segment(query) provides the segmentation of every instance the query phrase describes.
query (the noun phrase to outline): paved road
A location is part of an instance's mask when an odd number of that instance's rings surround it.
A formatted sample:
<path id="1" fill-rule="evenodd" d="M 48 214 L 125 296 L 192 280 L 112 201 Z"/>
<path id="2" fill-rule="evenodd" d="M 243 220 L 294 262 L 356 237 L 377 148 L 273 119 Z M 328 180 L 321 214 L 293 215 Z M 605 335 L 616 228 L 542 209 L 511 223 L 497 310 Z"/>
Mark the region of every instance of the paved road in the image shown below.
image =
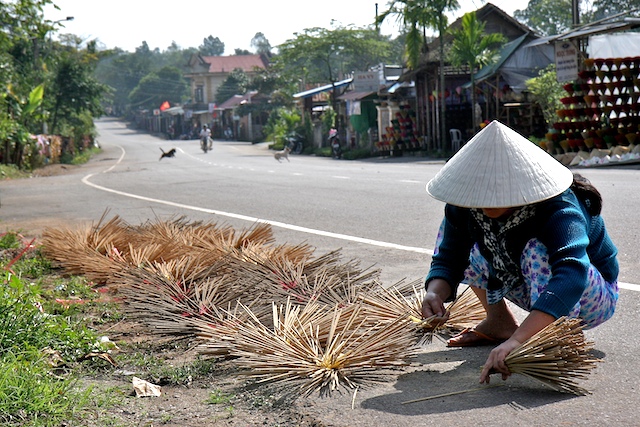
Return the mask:
<path id="1" fill-rule="evenodd" d="M 105 210 L 135 225 L 154 218 L 166 219 L 183 215 L 192 220 L 207 220 L 246 229 L 258 220 L 272 223 L 278 242 L 310 243 L 320 253 L 342 247 L 344 256 L 381 269 L 383 282 L 390 284 L 405 278 L 412 280 L 425 276 L 443 205 L 427 196 L 423 187 L 444 163 L 423 158 L 375 159 L 354 162 L 293 155 L 290 162 L 277 162 L 263 144 L 215 141 L 214 150 L 204 155 L 198 148 L 198 141 L 166 141 L 131 130 L 118 121 L 102 120 L 98 124 L 103 152 L 89 163 L 60 176 L 0 182 L 0 228 L 40 233 L 44 227 L 81 222 L 97 222 Z M 605 200 L 604 215 L 620 253 L 623 286 L 618 311 L 612 320 L 588 333 L 604 361 L 583 385 L 594 393 L 585 397 L 563 396 L 527 379 L 514 376 L 500 387 L 410 404 L 402 402 L 428 396 L 474 388 L 488 349 L 449 349 L 435 341 L 396 382 L 357 392 L 352 410 L 352 395 L 306 401 L 304 410 L 314 414 L 326 425 L 343 426 L 454 426 L 465 425 L 494 426 L 580 426 L 639 425 L 640 348 L 635 327 L 640 306 L 637 213 L 640 209 L 639 172 L 635 167 L 619 168 L 583 169 L 583 173 L 599 187 Z M 176 158 L 159 160 L 160 149 L 177 148 Z"/>

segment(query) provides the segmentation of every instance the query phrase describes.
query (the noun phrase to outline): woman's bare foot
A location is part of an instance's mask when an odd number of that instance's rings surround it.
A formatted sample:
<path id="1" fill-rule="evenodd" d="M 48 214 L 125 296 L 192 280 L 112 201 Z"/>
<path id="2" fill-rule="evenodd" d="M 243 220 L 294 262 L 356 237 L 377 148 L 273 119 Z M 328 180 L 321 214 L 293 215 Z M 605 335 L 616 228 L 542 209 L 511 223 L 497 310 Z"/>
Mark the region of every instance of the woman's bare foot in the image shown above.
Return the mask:
<path id="1" fill-rule="evenodd" d="M 499 326 L 490 325 L 486 319 L 474 328 L 468 328 L 464 330 L 459 334 L 451 338 L 448 342 L 448 347 L 465 347 L 491 345 L 497 345 L 507 340 L 511 336 L 518 326 L 515 322 L 507 327 L 504 324 Z"/>

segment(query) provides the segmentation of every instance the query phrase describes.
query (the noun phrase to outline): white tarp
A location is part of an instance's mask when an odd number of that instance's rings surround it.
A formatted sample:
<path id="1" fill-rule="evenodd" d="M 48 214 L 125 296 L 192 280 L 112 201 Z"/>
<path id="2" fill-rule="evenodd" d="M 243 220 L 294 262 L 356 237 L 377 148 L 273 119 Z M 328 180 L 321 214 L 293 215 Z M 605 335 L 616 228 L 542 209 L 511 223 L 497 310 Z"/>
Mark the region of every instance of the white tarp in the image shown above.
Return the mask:
<path id="1" fill-rule="evenodd" d="M 598 35 L 589 37 L 588 53 L 590 58 L 619 58 L 640 56 L 640 33 L 626 32 L 628 33 L 621 33 Z"/>

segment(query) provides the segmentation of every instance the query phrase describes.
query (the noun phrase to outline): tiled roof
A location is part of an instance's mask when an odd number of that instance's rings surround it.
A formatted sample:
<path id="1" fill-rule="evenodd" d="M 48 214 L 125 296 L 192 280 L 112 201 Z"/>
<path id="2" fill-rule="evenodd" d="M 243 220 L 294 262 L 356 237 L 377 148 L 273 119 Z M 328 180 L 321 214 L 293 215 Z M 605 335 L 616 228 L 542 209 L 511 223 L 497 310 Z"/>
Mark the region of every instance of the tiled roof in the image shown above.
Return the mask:
<path id="1" fill-rule="evenodd" d="M 246 72 L 252 72 L 256 67 L 265 69 L 267 64 L 263 56 L 259 55 L 234 55 L 232 56 L 203 56 L 202 59 L 209 64 L 209 73 L 228 73 L 237 68 L 239 68 Z"/>

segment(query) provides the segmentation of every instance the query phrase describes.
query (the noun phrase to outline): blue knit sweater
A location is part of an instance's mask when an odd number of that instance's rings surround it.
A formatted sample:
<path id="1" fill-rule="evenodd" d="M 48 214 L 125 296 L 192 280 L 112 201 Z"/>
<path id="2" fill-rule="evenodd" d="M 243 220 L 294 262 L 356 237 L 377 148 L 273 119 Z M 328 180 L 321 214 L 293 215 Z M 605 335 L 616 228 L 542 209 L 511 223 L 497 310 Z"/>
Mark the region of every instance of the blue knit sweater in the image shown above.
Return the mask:
<path id="1" fill-rule="evenodd" d="M 532 308 L 549 314 L 557 318 L 568 314 L 580 298 L 586 288 L 589 265 L 593 264 L 600 272 L 605 280 L 610 283 L 616 281 L 619 271 L 617 259 L 617 250 L 608 234 L 602 216 L 591 216 L 582 202 L 581 202 L 570 189 L 560 195 L 537 204 L 536 215 L 513 229 L 507 232 L 507 245 L 511 258 L 519 264 L 520 257 L 526 243 L 532 238 L 536 238 L 545 245 L 548 251 L 552 276 L 548 285 Z M 481 254 L 491 263 L 492 255 L 483 244 L 482 231 L 471 215 L 470 209 L 446 205 L 445 212 L 443 240 L 437 254 L 433 256 L 430 270 L 425 283 L 435 278 L 444 279 L 452 288 L 452 299 L 463 276 L 464 270 L 469 266 L 469 253 L 474 244 L 478 243 Z M 502 285 L 490 272 L 489 289 L 499 289 Z"/>

